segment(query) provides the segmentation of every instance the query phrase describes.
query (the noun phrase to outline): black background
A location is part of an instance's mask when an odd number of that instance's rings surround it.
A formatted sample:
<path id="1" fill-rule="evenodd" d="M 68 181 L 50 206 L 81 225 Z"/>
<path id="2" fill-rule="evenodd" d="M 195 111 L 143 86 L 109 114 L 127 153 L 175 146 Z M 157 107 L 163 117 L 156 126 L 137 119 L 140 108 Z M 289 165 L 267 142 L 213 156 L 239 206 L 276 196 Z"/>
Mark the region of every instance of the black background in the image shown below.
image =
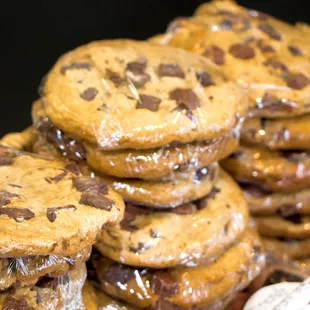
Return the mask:
<path id="1" fill-rule="evenodd" d="M 30 108 L 32 101 L 37 98 L 37 90 L 40 80 L 62 53 L 84 43 L 97 39 L 125 37 L 139 39 L 143 39 L 164 31 L 170 20 L 177 16 L 186 16 L 192 14 L 194 10 L 204 0 L 152 0 L 60 0 L 14 0 L 1 3 L 0 14 L 0 76 L 1 80 L 0 95 L 0 135 L 10 131 L 22 130 L 30 124 Z M 250 0 L 246 1 L 237 1 L 242 5 L 260 10 L 292 23 L 299 21 L 309 22 L 310 17 L 310 6 L 308 0 Z"/>

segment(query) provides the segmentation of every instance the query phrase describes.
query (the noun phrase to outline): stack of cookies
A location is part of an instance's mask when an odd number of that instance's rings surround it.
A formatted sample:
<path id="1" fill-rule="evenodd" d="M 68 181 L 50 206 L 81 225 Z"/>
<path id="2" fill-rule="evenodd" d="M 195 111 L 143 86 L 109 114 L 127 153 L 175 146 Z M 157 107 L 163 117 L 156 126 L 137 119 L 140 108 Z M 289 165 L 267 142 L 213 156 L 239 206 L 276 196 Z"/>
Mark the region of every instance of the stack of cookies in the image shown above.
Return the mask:
<path id="1" fill-rule="evenodd" d="M 310 255 L 310 156 L 309 152 L 310 146 L 310 69 L 309 52 L 310 48 L 309 29 L 306 25 L 289 25 L 260 12 L 241 7 L 232 1 L 216 0 L 201 6 L 191 18 L 181 18 L 171 23 L 166 34 L 157 36 L 149 40 L 158 44 L 180 47 L 210 59 L 225 73 L 244 88 L 248 96 L 249 114 L 241 129 L 241 148 L 222 163 L 223 167 L 236 178 L 243 187 L 251 211 L 255 216 L 259 232 L 266 238 L 265 242 L 267 249 L 277 256 L 295 259 Z"/>
<path id="2" fill-rule="evenodd" d="M 82 289 L 87 275 L 85 264 L 91 253 L 91 247 L 95 242 L 98 234 L 105 225 L 111 225 L 123 218 L 124 204 L 120 196 L 111 190 L 104 184 L 81 175 L 78 168 L 75 164 L 50 160 L 40 156 L 14 150 L 1 146 L 0 151 L 0 257 L 1 264 L 0 299 L 1 309 L 10 310 L 22 309 L 33 310 L 84 309 L 82 298 Z"/>
<path id="3" fill-rule="evenodd" d="M 125 40 L 115 40 L 90 43 L 64 55 L 51 70 L 40 87 L 41 98 L 33 106 L 34 135 L 36 140 L 33 146 L 35 152 L 62 159 L 66 162 L 75 161 L 83 173 L 112 186 L 115 191 L 121 194 L 126 203 L 125 215 L 120 223 L 102 230 L 96 245 L 97 253 L 93 255 L 92 262 L 101 289 L 106 295 L 101 298 L 106 306 L 118 303 L 111 298 L 123 301 L 137 308 L 160 309 L 221 309 L 259 273 L 264 264 L 264 257 L 258 237 L 250 225 L 247 205 L 237 184 L 216 163 L 233 153 L 238 147 L 239 125 L 246 109 L 245 93 L 241 87 L 231 82 L 210 62 L 202 57 L 171 47 L 162 47 L 147 43 Z M 86 295 L 90 297 L 91 293 L 86 289 Z"/>

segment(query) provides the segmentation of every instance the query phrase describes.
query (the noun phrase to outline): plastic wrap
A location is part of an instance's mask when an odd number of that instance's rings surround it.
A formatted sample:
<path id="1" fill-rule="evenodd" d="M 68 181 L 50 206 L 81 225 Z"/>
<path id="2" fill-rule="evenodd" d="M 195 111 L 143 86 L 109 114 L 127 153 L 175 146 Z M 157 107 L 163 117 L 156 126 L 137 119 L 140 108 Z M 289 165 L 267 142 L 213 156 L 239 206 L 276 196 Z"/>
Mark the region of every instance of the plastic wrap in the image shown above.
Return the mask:
<path id="1" fill-rule="evenodd" d="M 82 290 L 86 277 L 86 269 L 85 264 L 76 269 L 73 269 L 66 274 L 60 277 L 43 277 L 33 286 L 22 288 L 16 288 L 0 293 L 0 304 L 3 309 L 22 309 L 45 310 L 84 310 L 82 302 Z"/>
<path id="2" fill-rule="evenodd" d="M 88 247 L 73 256 L 63 257 L 54 255 L 36 256 L 30 256 L 10 258 L 0 258 L 0 290 L 2 291 L 10 288 L 11 287 L 25 287 L 34 284 L 42 277 L 47 275 L 52 277 L 61 276 L 75 268 L 79 268 L 81 264 L 88 260 L 91 252 L 91 247 Z"/>
<path id="3" fill-rule="evenodd" d="M 46 154 L 51 154 L 56 157 L 82 162 L 86 160 L 88 165 L 96 171 L 112 176 L 127 178 L 158 179 L 163 178 L 173 178 L 183 172 L 190 173 L 222 159 L 226 157 L 237 149 L 239 136 L 240 124 L 237 124 L 233 131 L 221 137 L 213 139 L 207 141 L 193 142 L 189 144 L 182 144 L 177 142 L 155 149 L 146 149 L 142 150 L 132 149 L 109 151 L 104 151 L 99 148 L 86 143 L 84 145 L 69 137 L 53 125 L 46 116 L 39 102 L 37 102 L 33 105 L 34 133 L 35 135 L 33 148 L 35 152 Z"/>
<path id="4" fill-rule="evenodd" d="M 236 125 L 236 118 L 242 117 L 246 108 L 243 89 L 227 80 L 217 68 L 203 59 L 181 50 L 168 47 L 151 46 L 147 43 L 128 40 L 113 40 L 90 43 L 61 57 L 49 73 L 42 87 L 42 100 L 45 112 L 55 126 L 79 141 L 84 141 L 105 150 L 126 149 L 146 149 L 162 147 L 176 141 L 184 144 L 196 141 L 203 141 L 223 136 L 231 131 Z"/>
<path id="5" fill-rule="evenodd" d="M 99 237 L 96 247 L 103 255 L 121 263 L 142 267 L 159 268 L 165 268 L 177 266 L 195 266 L 211 262 L 224 253 L 242 235 L 248 224 L 249 219 L 247 206 L 240 191 L 235 183 L 228 175 L 221 171 L 216 186 L 208 196 L 203 199 L 170 210 L 154 210 L 127 204 L 124 218 L 120 223 L 103 231 Z"/>
<path id="6" fill-rule="evenodd" d="M 242 188 L 251 213 L 254 215 L 265 215 L 280 214 L 284 215 L 306 214 L 310 214 L 310 190 L 308 189 L 293 193 L 278 193 L 267 191 L 263 189 L 259 186 L 251 184 L 242 184 Z"/>
<path id="7" fill-rule="evenodd" d="M 1 257 L 19 257 L 31 255 L 46 255 L 71 256 L 94 243 L 99 232 L 104 224 L 111 224 L 121 219 L 124 211 L 124 203 L 120 196 L 113 191 L 108 189 L 107 185 L 93 179 L 82 176 L 76 166 L 69 163 L 49 160 L 33 154 L 13 150 L 0 146 L 0 163 L 1 210 L 0 223 L 2 228 L 0 241 Z"/>
<path id="8" fill-rule="evenodd" d="M 310 150 L 310 115 L 305 115 L 300 117 L 281 119 L 271 119 L 257 118 L 247 119 L 243 124 L 241 131 L 241 142 L 243 145 L 254 146 L 259 146 L 266 147 L 272 150 Z"/>
<path id="9" fill-rule="evenodd" d="M 309 99 L 310 81 L 309 41 L 305 33 L 307 27 L 292 26 L 271 17 L 266 14 L 244 8 L 231 1 L 220 1 L 216 0 L 204 5 L 196 11 L 196 16 L 189 18 L 178 18 L 169 25 L 166 34 L 149 39 L 153 43 L 178 47 L 203 56 L 211 60 L 232 80 L 245 87 L 249 99 L 250 115 L 271 118 L 280 117 L 292 117 L 310 112 L 310 103 Z"/>
<path id="10" fill-rule="evenodd" d="M 238 243 L 232 247 L 214 262 L 208 265 L 202 265 L 195 267 L 189 267 L 170 269 L 162 269 L 158 270 L 150 269 L 138 269 L 124 265 L 119 264 L 97 255 L 93 259 L 93 263 L 95 267 L 102 289 L 109 294 L 126 301 L 131 304 L 140 308 L 159 308 L 168 309 L 168 306 L 190 309 L 202 309 L 207 306 L 210 309 L 221 309 L 240 291 L 250 283 L 261 270 L 265 261 L 261 246 L 257 236 L 254 231 L 251 230 L 246 232 L 244 238 Z"/>
<path id="11" fill-rule="evenodd" d="M 288 152 L 272 152 L 262 148 L 251 147 L 253 148 L 240 147 L 238 151 L 226 159 L 221 162 L 221 165 L 241 183 L 250 183 L 258 185 L 268 191 L 282 192 L 285 193 L 300 191 L 309 188 L 310 184 L 310 162 L 308 152 L 286 151 Z"/>

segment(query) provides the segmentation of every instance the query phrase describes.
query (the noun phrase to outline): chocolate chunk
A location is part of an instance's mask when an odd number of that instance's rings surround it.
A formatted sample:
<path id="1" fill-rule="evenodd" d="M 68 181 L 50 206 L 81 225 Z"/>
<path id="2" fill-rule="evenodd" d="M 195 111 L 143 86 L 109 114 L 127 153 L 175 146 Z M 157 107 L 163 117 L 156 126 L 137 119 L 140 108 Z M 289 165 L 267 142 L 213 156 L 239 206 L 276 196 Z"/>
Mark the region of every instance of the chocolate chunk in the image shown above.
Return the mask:
<path id="1" fill-rule="evenodd" d="M 22 186 L 15 184 L 7 184 L 10 186 L 16 188 L 22 188 Z"/>
<path id="2" fill-rule="evenodd" d="M 155 229 L 151 229 L 150 232 L 151 239 L 152 238 L 154 238 L 155 239 L 160 237 L 160 233 Z"/>
<path id="3" fill-rule="evenodd" d="M 233 21 L 230 19 L 224 19 L 220 22 L 219 26 L 221 29 L 226 30 L 231 30 L 233 27 Z"/>
<path id="4" fill-rule="evenodd" d="M 64 76 L 67 70 L 78 69 L 85 69 L 89 71 L 90 71 L 91 67 L 92 66 L 88 63 L 71 63 L 73 64 L 69 64 L 62 67 L 60 71 Z"/>
<path id="5" fill-rule="evenodd" d="M 302 56 L 303 54 L 302 50 L 299 47 L 291 45 L 287 47 L 289 48 L 288 49 L 293 56 Z"/>
<path id="6" fill-rule="evenodd" d="M 126 69 L 126 71 L 129 71 L 137 75 L 143 74 L 146 69 L 147 64 L 147 60 L 145 58 L 141 58 L 137 60 L 138 61 L 128 63 Z"/>
<path id="7" fill-rule="evenodd" d="M 99 209 L 107 211 L 111 211 L 111 210 L 115 203 L 114 201 L 108 198 L 96 191 L 86 191 L 82 193 L 79 203 Z"/>
<path id="8" fill-rule="evenodd" d="M 158 70 L 158 75 L 161 77 L 166 76 L 173 77 L 177 77 L 183 79 L 185 78 L 185 75 L 183 71 L 178 64 L 160 64 Z"/>
<path id="9" fill-rule="evenodd" d="M 135 269 L 127 266 L 115 263 L 113 263 L 105 273 L 102 278 L 109 283 L 110 283 L 117 286 L 117 287 L 121 284 L 126 284 L 131 280 L 135 278 Z"/>
<path id="10" fill-rule="evenodd" d="M 223 65 L 225 61 L 224 59 L 224 55 L 225 55 L 223 50 L 217 46 L 216 45 L 212 45 L 206 49 L 202 55 L 212 60 L 215 64 L 219 65 Z"/>
<path id="11" fill-rule="evenodd" d="M 8 166 L 13 164 L 13 159 L 12 157 L 4 156 L 0 156 L 0 166 Z"/>
<path id="12" fill-rule="evenodd" d="M 137 253 L 139 254 L 140 253 L 143 251 L 144 251 L 150 248 L 150 245 L 147 244 L 142 242 L 139 242 L 137 247 L 130 246 L 129 249 L 130 252 Z"/>
<path id="13" fill-rule="evenodd" d="M 137 104 L 136 109 L 147 109 L 153 112 L 154 112 L 158 111 L 161 100 L 161 99 L 158 98 L 154 96 L 143 94 L 142 94 L 139 96 L 140 100 Z"/>
<path id="14" fill-rule="evenodd" d="M 273 272 L 269 274 L 265 281 L 263 286 L 266 286 L 275 284 L 283 282 L 301 282 L 304 280 L 303 277 L 300 276 L 296 274 L 285 272 L 287 271 L 281 270 L 274 270 Z"/>
<path id="15" fill-rule="evenodd" d="M 181 308 L 167 300 L 162 297 L 158 297 L 160 298 L 156 301 L 155 308 L 155 310 L 181 310 Z"/>
<path id="16" fill-rule="evenodd" d="M 0 215 L 5 215 L 13 219 L 17 222 L 21 222 L 29 220 L 35 217 L 35 215 L 33 212 L 26 208 L 17 208 L 11 207 L 9 208 L 0 208 Z"/>
<path id="17" fill-rule="evenodd" d="M 205 179 L 208 175 L 209 171 L 208 167 L 203 167 L 196 171 L 196 174 L 195 179 L 199 181 L 201 181 Z"/>
<path id="18" fill-rule="evenodd" d="M 245 44 L 234 44 L 230 47 L 229 51 L 234 57 L 245 60 L 250 59 L 255 57 L 255 52 L 253 48 Z"/>
<path id="19" fill-rule="evenodd" d="M 271 38 L 275 40 L 280 41 L 282 40 L 282 38 L 281 34 L 274 29 L 274 27 L 268 24 L 260 24 L 257 28 L 266 34 Z"/>
<path id="20" fill-rule="evenodd" d="M 188 215 L 194 213 L 195 211 L 194 205 L 193 205 L 189 203 L 188 204 L 184 204 L 177 207 L 173 208 L 170 209 L 170 212 L 173 213 L 180 215 Z"/>
<path id="21" fill-rule="evenodd" d="M 147 64 L 147 60 L 145 58 L 141 58 L 137 60 L 138 61 L 128 63 L 126 69 L 126 75 L 129 80 L 133 83 L 135 87 L 140 88 L 144 86 L 151 79 L 150 75 L 145 72 Z"/>
<path id="22" fill-rule="evenodd" d="M 166 271 L 156 271 L 154 275 L 153 280 L 153 284 L 152 288 L 155 294 L 159 295 L 162 297 L 170 297 L 177 294 L 179 289 L 177 278 L 176 279 L 173 275 Z"/>
<path id="23" fill-rule="evenodd" d="M 97 89 L 93 87 L 90 87 L 85 90 L 80 95 L 81 98 L 87 101 L 91 101 L 97 96 L 98 92 L 98 90 Z"/>
<path id="24" fill-rule="evenodd" d="M 118 73 L 113 71 L 109 69 L 106 70 L 106 75 L 107 79 L 108 79 L 113 82 L 115 86 L 119 86 L 123 81 L 123 79 Z"/>
<path id="25" fill-rule="evenodd" d="M 300 151 L 301 152 L 296 151 L 286 150 L 281 152 L 281 155 L 289 161 L 293 163 L 299 164 L 299 163 L 304 161 L 308 159 L 308 156 L 306 152 Z"/>
<path id="26" fill-rule="evenodd" d="M 201 210 L 207 207 L 207 199 L 203 198 L 195 201 L 195 205 L 196 205 L 198 210 Z"/>
<path id="27" fill-rule="evenodd" d="M 282 216 L 284 219 L 294 224 L 299 225 L 297 224 L 302 224 L 302 218 L 300 214 L 295 214 L 287 216 Z"/>
<path id="28" fill-rule="evenodd" d="M 37 287 L 44 288 L 49 288 L 53 290 L 56 290 L 60 283 L 58 277 L 52 278 L 44 277 L 38 281 L 36 285 Z"/>
<path id="29" fill-rule="evenodd" d="M 25 297 L 14 297 L 9 295 L 4 302 L 2 310 L 35 310 L 35 308 L 29 305 Z"/>
<path id="30" fill-rule="evenodd" d="M 107 184 L 100 182 L 96 179 L 94 179 L 86 177 L 79 177 L 77 178 L 73 178 L 73 184 L 78 191 L 81 192 L 90 191 L 94 191 L 104 195 L 108 194 L 108 188 Z"/>
<path id="31" fill-rule="evenodd" d="M 80 174 L 80 170 L 77 164 L 75 163 L 70 163 L 66 165 L 65 168 L 67 170 L 73 174 L 77 176 Z"/>
<path id="32" fill-rule="evenodd" d="M 130 203 L 127 203 L 126 206 L 124 217 L 120 224 L 121 229 L 125 230 L 126 231 L 133 232 L 139 229 L 138 228 L 138 227 L 132 223 L 136 218 L 139 215 L 146 215 L 150 213 L 150 210 L 146 208 L 136 206 Z"/>
<path id="33" fill-rule="evenodd" d="M 86 151 L 83 145 L 72 139 L 66 136 L 61 130 L 57 128 L 46 118 L 41 119 L 35 123 L 35 127 L 38 132 L 47 142 L 52 144 L 62 155 L 62 156 L 66 157 L 71 160 L 76 161 L 84 161 L 86 158 Z"/>
<path id="34" fill-rule="evenodd" d="M 286 218 L 296 214 L 298 214 L 298 208 L 293 204 L 284 204 L 280 206 L 277 213 L 281 215 L 282 217 Z"/>
<path id="35" fill-rule="evenodd" d="M 257 185 L 252 184 L 248 183 L 246 184 L 242 184 L 241 186 L 244 192 L 250 195 L 258 198 L 263 197 L 266 195 L 273 193 L 269 191 L 268 191 Z"/>
<path id="36" fill-rule="evenodd" d="M 197 72 L 196 75 L 198 81 L 203 87 L 207 87 L 210 86 L 215 85 L 215 84 L 212 79 L 211 75 L 207 72 Z"/>
<path id="37" fill-rule="evenodd" d="M 54 222 L 56 220 L 57 214 L 58 211 L 66 209 L 71 211 L 75 211 L 76 209 L 77 208 L 73 205 L 65 205 L 67 206 L 57 207 L 47 208 L 47 218 L 48 218 L 50 222 Z"/>
<path id="38" fill-rule="evenodd" d="M 10 203 L 11 199 L 14 198 L 19 198 L 21 197 L 17 194 L 8 192 L 9 191 L 0 191 L 0 207 L 4 206 Z"/>
<path id="39" fill-rule="evenodd" d="M 249 10 L 248 13 L 251 17 L 254 17 L 260 20 L 267 20 L 269 17 L 269 15 L 265 13 L 255 10 Z"/>
<path id="40" fill-rule="evenodd" d="M 214 186 L 211 191 L 210 193 L 205 196 L 205 199 L 214 199 L 216 198 L 216 194 L 222 191 L 218 188 Z"/>
<path id="41" fill-rule="evenodd" d="M 262 102 L 257 103 L 257 106 L 260 110 L 261 108 L 265 109 L 269 109 L 271 111 L 285 110 L 285 111 L 289 112 L 293 110 L 295 105 L 293 102 L 288 101 L 275 98 L 268 94 L 270 93 L 265 93 L 261 101 Z"/>
<path id="42" fill-rule="evenodd" d="M 169 96 L 171 100 L 175 100 L 180 109 L 185 109 L 191 111 L 196 109 L 196 108 L 200 107 L 200 100 L 193 90 L 189 89 L 184 89 L 178 88 L 170 92 Z"/>
<path id="43" fill-rule="evenodd" d="M 275 49 L 270 45 L 265 44 L 263 40 L 259 40 L 257 43 L 258 48 L 264 53 L 268 53 L 275 52 Z"/>
<path id="44" fill-rule="evenodd" d="M 49 181 L 57 183 L 65 177 L 66 177 L 68 173 L 67 171 L 63 171 L 63 172 L 54 177 L 50 178 L 46 178 L 46 180 L 50 180 Z"/>
<path id="45" fill-rule="evenodd" d="M 287 72 L 288 70 L 287 66 L 284 64 L 278 61 L 271 59 L 270 59 L 263 62 L 263 65 L 268 67 L 272 67 L 272 68 L 277 70 L 278 69 L 282 71 Z"/>
<path id="46" fill-rule="evenodd" d="M 298 73 L 294 74 L 289 74 L 287 80 L 287 86 L 288 86 L 294 89 L 300 90 L 308 86 L 309 82 L 310 82 L 308 77 L 301 73 Z"/>

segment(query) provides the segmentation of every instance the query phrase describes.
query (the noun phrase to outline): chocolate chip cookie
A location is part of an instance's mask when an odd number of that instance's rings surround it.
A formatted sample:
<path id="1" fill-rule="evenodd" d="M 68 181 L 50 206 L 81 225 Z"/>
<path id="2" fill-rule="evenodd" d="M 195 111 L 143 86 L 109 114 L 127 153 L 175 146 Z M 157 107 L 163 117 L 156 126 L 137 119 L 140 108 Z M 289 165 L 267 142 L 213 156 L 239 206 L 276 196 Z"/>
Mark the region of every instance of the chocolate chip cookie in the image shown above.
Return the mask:
<path id="1" fill-rule="evenodd" d="M 140 267 L 161 268 L 170 268 L 178 265 L 193 266 L 212 262 L 240 238 L 248 224 L 248 215 L 247 206 L 243 198 L 242 193 L 233 180 L 221 170 L 218 182 L 209 194 L 203 199 L 165 211 L 154 210 L 127 204 L 124 219 L 117 225 L 102 231 L 96 247 L 103 255 L 121 263 Z"/>
<path id="2" fill-rule="evenodd" d="M 97 236 L 103 226 L 120 220 L 123 214 L 124 206 L 121 197 L 99 181 L 91 178 L 83 177 L 79 172 L 76 165 L 64 162 L 48 160 L 37 155 L 19 152 L 0 146 L 0 222 L 2 229 L 0 235 L 0 249 L 1 257 L 10 258 L 32 255 L 46 255 L 69 256 L 73 255 L 95 242 Z"/>
<path id="3" fill-rule="evenodd" d="M 310 114 L 298 117 L 282 119 L 272 119 L 257 118 L 247 119 L 243 124 L 241 131 L 241 140 L 242 144 L 250 146 L 259 146 L 266 147 L 272 150 L 306 150 L 310 149 Z"/>
<path id="4" fill-rule="evenodd" d="M 109 294 L 125 301 L 140 308 L 163 309 L 203 309 L 208 306 L 211 309 L 216 309 L 221 301 L 225 299 L 229 301 L 228 296 L 232 296 L 247 286 L 252 279 L 259 273 L 264 264 L 264 257 L 258 237 L 254 231 L 248 231 L 242 240 L 231 248 L 214 262 L 208 265 L 203 265 L 192 268 L 188 267 L 173 269 L 163 269 L 159 270 L 149 269 L 137 269 L 124 265 L 119 264 L 102 257 L 94 258 L 94 265 L 103 290 Z M 187 292 L 190 287 L 190 293 Z"/>
<path id="5" fill-rule="evenodd" d="M 310 256 L 310 239 L 299 240 L 287 238 L 261 238 L 265 249 L 268 254 L 277 259 L 292 260 L 296 260 L 301 259 L 305 257 Z"/>
<path id="6" fill-rule="evenodd" d="M 221 162 L 222 166 L 239 181 L 245 183 L 251 183 L 259 185 L 263 188 L 270 191 L 289 193 L 308 189 L 310 185 L 310 160 L 309 153 L 305 152 L 290 151 L 272 152 L 262 148 L 252 147 L 253 148 L 240 147 L 239 150 L 226 159 Z"/>
<path id="7" fill-rule="evenodd" d="M 295 214 L 296 215 L 286 216 L 286 217 L 278 215 L 268 216 L 256 216 L 255 219 L 258 231 L 261 235 L 267 237 L 290 238 L 300 240 L 306 239 L 310 237 L 310 216 Z"/>
<path id="8" fill-rule="evenodd" d="M 182 144 L 175 142 L 173 144 L 164 146 L 160 148 L 139 150 L 131 149 L 108 151 L 104 151 L 92 145 L 79 142 L 67 136 L 59 129 L 54 126 L 46 116 L 40 102 L 38 101 L 33 104 L 34 136 L 35 134 L 33 150 L 37 153 L 41 153 L 46 154 L 51 153 L 55 156 L 80 162 L 85 162 L 96 171 L 113 176 L 128 178 L 156 179 L 166 177 L 172 177 L 175 173 L 184 172 L 189 173 L 229 156 L 238 146 L 238 138 L 236 132 L 231 132 L 224 136 L 206 141 L 197 142 L 188 144 Z"/>
<path id="9" fill-rule="evenodd" d="M 83 303 L 83 307 L 81 310 L 83 309 L 88 310 L 109 310 L 101 307 L 98 301 L 99 301 L 99 297 L 98 299 L 97 293 L 92 285 L 87 281 L 86 281 L 83 287 L 82 293 Z"/>
<path id="10" fill-rule="evenodd" d="M 154 148 L 169 144 L 174 141 L 185 143 L 216 138 L 224 135 L 236 127 L 237 117 L 245 112 L 246 104 L 243 91 L 239 86 L 227 81 L 217 68 L 203 58 L 172 47 L 162 47 L 143 42 L 127 40 L 112 40 L 95 42 L 81 47 L 61 57 L 49 73 L 41 89 L 41 94 L 45 112 L 55 126 L 76 139 L 86 141 L 102 149 L 115 149 L 134 148 L 143 149 Z"/>
<path id="11" fill-rule="evenodd" d="M 22 288 L 17 288 L 0 293 L 0 305 L 1 309 L 10 310 L 16 309 L 39 310 L 51 310 L 74 309 L 78 309 L 81 304 L 81 292 L 86 276 L 85 264 L 80 267 L 81 268 L 70 271 L 65 275 L 57 278 L 45 277 L 38 281 L 34 286 Z"/>
<path id="12" fill-rule="evenodd" d="M 267 191 L 259 186 L 251 184 L 242 184 L 241 186 L 243 190 L 245 198 L 248 204 L 251 214 L 262 215 L 280 214 L 285 216 L 289 215 L 302 214 L 310 214 L 310 190 L 308 189 L 293 193 L 279 193 Z"/>
<path id="13" fill-rule="evenodd" d="M 27 151 L 31 149 L 33 141 L 32 127 L 30 127 L 21 132 L 11 133 L 10 133 L 6 135 L 0 139 L 0 144 L 4 146 L 18 150 L 25 150 Z"/>
<path id="14" fill-rule="evenodd" d="M 249 100 L 252 115 L 264 117 L 292 117 L 310 112 L 309 92 L 310 88 L 310 64 L 307 45 L 299 43 L 303 41 L 309 42 L 303 32 L 298 28 L 275 19 L 263 13 L 243 8 L 231 1 L 219 1 L 215 0 L 202 6 L 196 13 L 194 17 L 188 18 L 179 18 L 170 24 L 164 37 L 150 40 L 154 43 L 158 43 L 162 46 L 170 46 L 179 47 L 207 58 L 216 64 L 230 78 L 245 87 Z"/>
<path id="15" fill-rule="evenodd" d="M 6 290 L 12 287 L 17 288 L 33 285 L 42 277 L 49 275 L 51 277 L 58 277 L 63 275 L 75 268 L 80 268 L 80 266 L 88 260 L 91 252 L 91 247 L 89 246 L 76 254 L 68 257 L 64 257 L 52 255 L 40 256 L 30 256 L 11 258 L 0 258 L 0 291 Z"/>
<path id="16" fill-rule="evenodd" d="M 114 190 L 118 193 L 126 200 L 140 205 L 149 206 L 156 208 L 173 208 L 185 203 L 202 198 L 211 192 L 217 180 L 218 170 L 218 166 L 217 162 L 186 175 L 176 176 L 172 179 L 164 180 L 150 180 L 128 179 L 115 178 L 106 176 L 101 176 L 101 180 L 111 185 Z"/>

